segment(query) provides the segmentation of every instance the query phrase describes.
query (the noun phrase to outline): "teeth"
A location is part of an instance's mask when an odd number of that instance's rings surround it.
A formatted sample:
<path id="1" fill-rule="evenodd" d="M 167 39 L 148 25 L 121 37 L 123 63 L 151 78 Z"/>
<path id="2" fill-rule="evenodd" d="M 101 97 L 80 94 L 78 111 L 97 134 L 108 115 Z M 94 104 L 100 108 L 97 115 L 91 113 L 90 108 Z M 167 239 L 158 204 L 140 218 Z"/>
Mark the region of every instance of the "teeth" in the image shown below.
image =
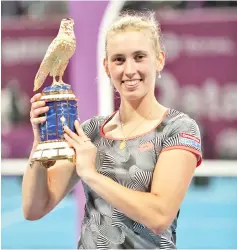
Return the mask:
<path id="1" fill-rule="evenodd" d="M 124 82 L 130 86 L 132 86 L 137 84 L 141 81 L 139 80 L 129 80 Z"/>

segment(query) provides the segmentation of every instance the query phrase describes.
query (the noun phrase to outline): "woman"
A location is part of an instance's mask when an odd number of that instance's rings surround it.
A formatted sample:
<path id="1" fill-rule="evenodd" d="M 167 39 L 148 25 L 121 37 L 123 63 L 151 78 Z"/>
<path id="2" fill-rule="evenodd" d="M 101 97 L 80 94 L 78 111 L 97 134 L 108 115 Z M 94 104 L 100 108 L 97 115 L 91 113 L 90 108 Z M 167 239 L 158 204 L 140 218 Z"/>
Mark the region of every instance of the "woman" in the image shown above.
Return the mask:
<path id="1" fill-rule="evenodd" d="M 125 14 L 120 16 L 107 32 L 105 47 L 106 55 L 104 61 L 105 70 L 115 89 L 120 94 L 121 102 L 119 109 L 108 117 L 96 116 L 80 125 L 77 120 L 75 124 L 77 134 L 65 127 L 65 138 L 76 153 L 76 165 L 65 161 L 59 161 L 52 167 L 47 169 L 35 163 L 27 169 L 23 181 L 23 208 L 25 217 L 30 220 L 39 219 L 51 211 L 76 184 L 81 179 L 83 184 L 86 197 L 85 213 L 78 248 L 85 249 L 137 249 L 176 248 L 176 227 L 179 208 L 191 181 L 195 169 L 201 162 L 200 132 L 195 121 L 185 114 L 163 106 L 156 100 L 154 93 L 156 77 L 160 75 L 165 63 L 165 55 L 161 48 L 160 39 L 161 33 L 152 13 L 144 15 L 133 15 Z M 45 117 L 38 117 L 49 110 L 41 100 L 39 93 L 32 98 L 31 120 L 35 138 L 32 153 L 39 142 L 38 124 L 45 121 Z"/>

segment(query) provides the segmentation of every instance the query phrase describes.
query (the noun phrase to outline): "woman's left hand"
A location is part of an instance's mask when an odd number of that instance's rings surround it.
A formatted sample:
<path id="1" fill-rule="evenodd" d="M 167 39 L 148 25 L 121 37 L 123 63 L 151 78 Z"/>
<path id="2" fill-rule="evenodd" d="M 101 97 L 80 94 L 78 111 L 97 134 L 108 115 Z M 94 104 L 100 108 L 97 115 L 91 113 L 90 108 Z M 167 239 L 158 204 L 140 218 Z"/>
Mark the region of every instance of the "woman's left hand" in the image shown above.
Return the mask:
<path id="1" fill-rule="evenodd" d="M 75 126 L 77 133 L 78 134 L 75 133 L 66 126 L 64 128 L 65 134 L 64 132 L 64 137 L 70 146 L 74 148 L 76 155 L 76 167 L 77 173 L 83 180 L 83 176 L 91 173 L 96 171 L 95 165 L 97 149 L 96 147 L 86 135 L 80 125 L 78 120 L 75 121 Z"/>

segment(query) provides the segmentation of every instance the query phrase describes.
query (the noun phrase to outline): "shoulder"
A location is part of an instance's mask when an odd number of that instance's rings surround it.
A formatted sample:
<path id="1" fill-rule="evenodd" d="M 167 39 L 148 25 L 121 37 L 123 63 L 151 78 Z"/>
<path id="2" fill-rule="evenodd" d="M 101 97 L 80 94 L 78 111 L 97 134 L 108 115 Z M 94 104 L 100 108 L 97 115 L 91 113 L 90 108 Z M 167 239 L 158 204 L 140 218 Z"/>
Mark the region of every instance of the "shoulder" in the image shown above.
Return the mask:
<path id="1" fill-rule="evenodd" d="M 197 156 L 198 160 L 197 165 L 200 165 L 202 160 L 201 137 L 199 127 L 195 120 L 189 117 L 187 114 L 171 109 L 168 113 L 164 121 L 163 136 L 164 139 L 163 144 L 163 151 L 174 149 L 182 149 L 187 150 L 193 152 Z"/>
<path id="2" fill-rule="evenodd" d="M 104 122 L 107 118 L 107 116 L 93 116 L 93 117 L 84 121 L 81 125 L 82 128 L 85 133 L 88 137 L 92 139 L 96 137 L 100 131 L 100 128 Z"/>
<path id="3" fill-rule="evenodd" d="M 184 113 L 176 110 L 174 109 L 170 109 L 169 108 L 168 113 L 164 121 L 164 134 L 169 137 L 181 132 L 186 132 L 190 133 L 194 136 L 200 137 L 200 132 L 199 127 L 196 121 L 187 114 Z"/>
<path id="4" fill-rule="evenodd" d="M 88 125 L 100 126 L 102 122 L 103 123 L 107 118 L 107 116 L 93 116 L 93 117 L 88 119 L 84 121 L 83 122 L 81 125 L 83 127 L 90 126 Z"/>

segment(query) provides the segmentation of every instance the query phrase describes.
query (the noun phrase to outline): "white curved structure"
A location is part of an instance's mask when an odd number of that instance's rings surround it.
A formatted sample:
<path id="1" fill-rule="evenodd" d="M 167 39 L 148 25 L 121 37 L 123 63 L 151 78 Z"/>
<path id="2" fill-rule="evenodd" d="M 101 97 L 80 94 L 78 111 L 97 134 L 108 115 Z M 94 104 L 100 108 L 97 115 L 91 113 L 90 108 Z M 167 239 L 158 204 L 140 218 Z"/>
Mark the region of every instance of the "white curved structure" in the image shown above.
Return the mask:
<path id="1" fill-rule="evenodd" d="M 108 4 L 103 16 L 102 20 L 101 20 L 97 43 L 97 64 L 98 86 L 98 115 L 107 115 L 111 114 L 114 110 L 114 102 L 113 89 L 105 72 L 103 65 L 103 61 L 105 54 L 104 48 L 105 40 L 105 32 L 108 27 L 114 20 L 119 14 L 125 2 L 124 0 L 113 0 L 108 3 Z"/>

